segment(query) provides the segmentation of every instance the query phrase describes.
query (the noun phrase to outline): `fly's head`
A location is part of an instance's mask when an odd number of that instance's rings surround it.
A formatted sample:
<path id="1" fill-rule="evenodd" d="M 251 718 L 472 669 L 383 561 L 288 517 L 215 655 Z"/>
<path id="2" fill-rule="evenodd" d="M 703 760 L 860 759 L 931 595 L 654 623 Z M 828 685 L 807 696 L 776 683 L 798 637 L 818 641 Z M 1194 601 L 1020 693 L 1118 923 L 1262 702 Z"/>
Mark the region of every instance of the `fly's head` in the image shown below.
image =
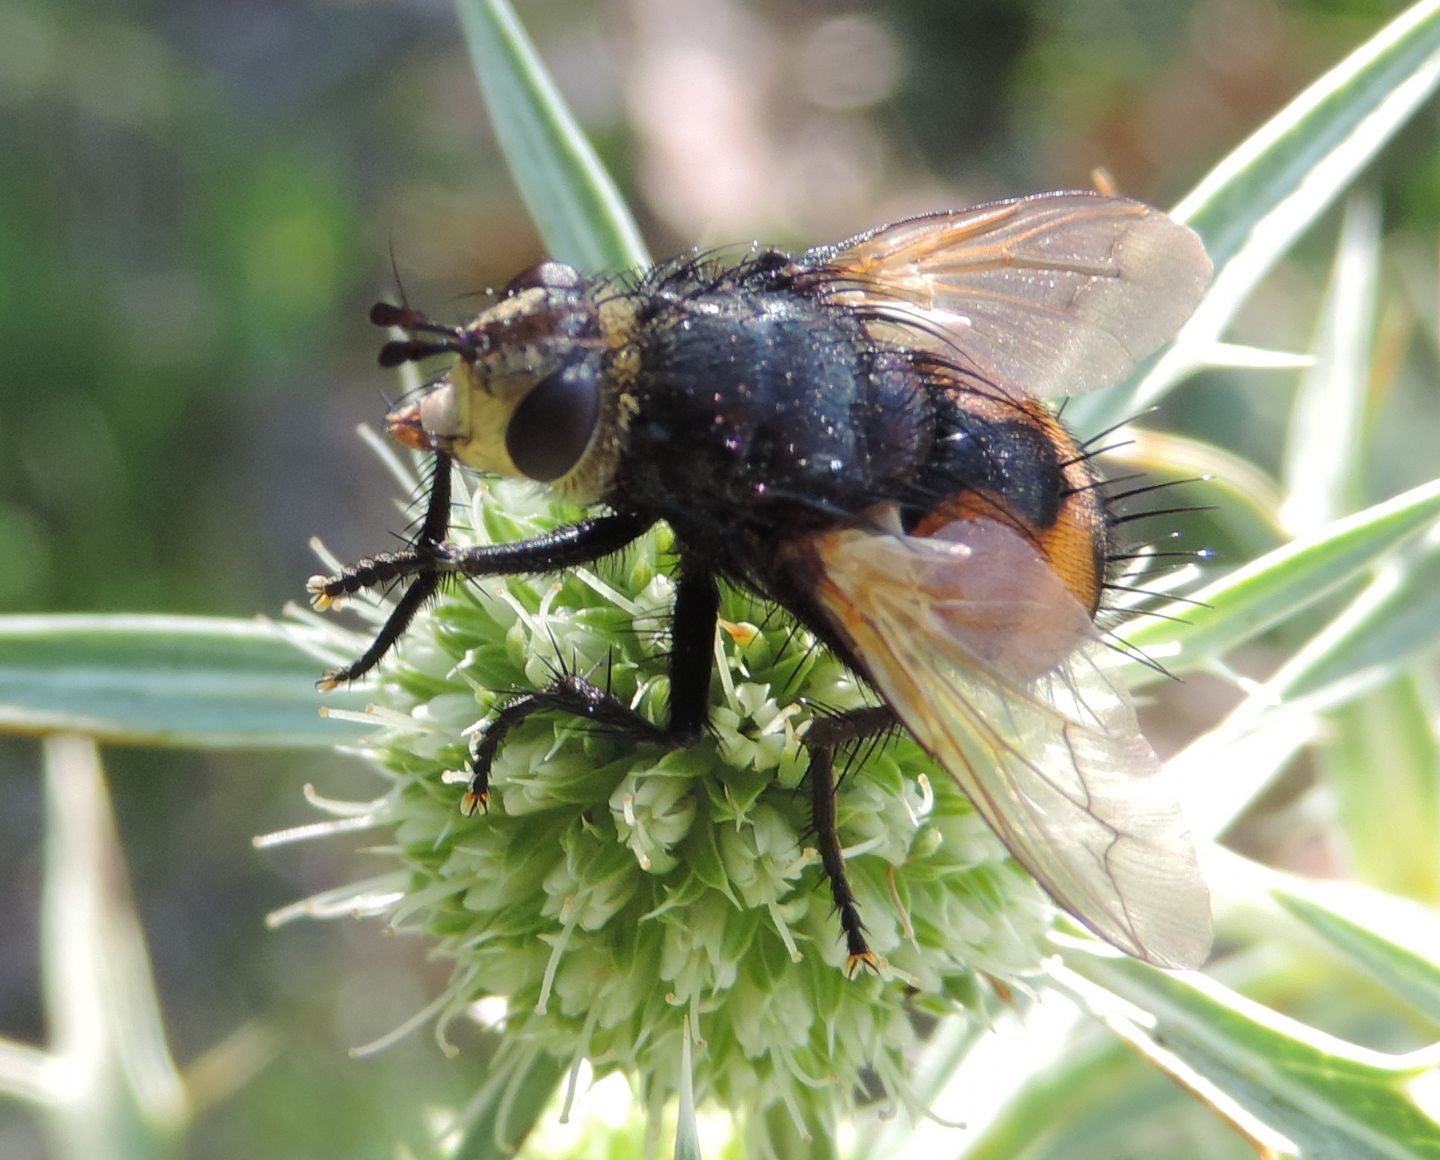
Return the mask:
<path id="1" fill-rule="evenodd" d="M 572 267 L 550 260 L 521 273 L 506 286 L 497 300 L 466 325 L 452 328 L 429 320 L 409 308 L 380 303 L 370 312 L 373 323 L 401 328 L 409 337 L 389 343 L 380 352 L 381 365 L 395 365 L 439 353 L 453 353 L 451 370 L 393 408 L 385 419 L 389 435 L 410 448 L 438 452 L 479 471 L 535 480 L 577 497 L 596 491 L 597 462 L 594 455 L 605 420 L 605 352 L 599 310 L 584 279 Z"/>

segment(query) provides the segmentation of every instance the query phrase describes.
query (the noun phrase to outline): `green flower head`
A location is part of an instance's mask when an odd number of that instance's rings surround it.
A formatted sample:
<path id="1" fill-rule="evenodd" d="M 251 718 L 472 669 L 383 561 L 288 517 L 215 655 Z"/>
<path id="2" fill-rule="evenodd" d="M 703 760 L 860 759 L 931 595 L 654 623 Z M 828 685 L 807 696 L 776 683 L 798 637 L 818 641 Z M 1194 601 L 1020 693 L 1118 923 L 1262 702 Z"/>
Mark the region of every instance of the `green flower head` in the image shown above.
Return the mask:
<path id="1" fill-rule="evenodd" d="M 802 1134 L 829 1133 L 865 1083 L 904 1103 L 907 1053 L 918 1045 L 916 1015 L 978 1009 L 986 993 L 982 978 L 1020 984 L 1037 970 L 1054 909 L 953 785 L 906 735 L 865 747 L 843 767 L 837 819 L 850 877 L 881 971 L 846 977 L 846 947 L 812 841 L 802 735 L 813 717 L 874 701 L 850 671 L 783 613 L 738 590 L 723 591 L 708 732 L 686 749 L 642 744 L 561 712 L 536 712 L 506 738 L 493 768 L 488 811 L 463 812 L 468 750 L 507 701 L 569 672 L 586 675 L 655 722 L 667 719 L 667 633 L 673 590 L 668 532 L 661 525 L 600 568 L 454 584 L 420 616 L 382 669 L 367 720 L 379 726 L 367 746 L 391 784 L 371 819 L 393 830 L 402 883 L 379 901 L 396 926 L 424 932 L 454 969 L 439 1009 L 441 1028 L 482 1000 L 503 1000 L 508 1049 L 627 1075 L 647 1108 L 658 1110 L 680 1089 L 687 1036 L 695 1097 L 752 1115 L 783 1104 Z M 575 513 L 542 500 L 531 485 L 487 481 L 470 491 L 459 477 L 451 537 L 461 543 L 509 542 L 549 530 Z M 335 655 L 355 650 L 348 633 Z"/>

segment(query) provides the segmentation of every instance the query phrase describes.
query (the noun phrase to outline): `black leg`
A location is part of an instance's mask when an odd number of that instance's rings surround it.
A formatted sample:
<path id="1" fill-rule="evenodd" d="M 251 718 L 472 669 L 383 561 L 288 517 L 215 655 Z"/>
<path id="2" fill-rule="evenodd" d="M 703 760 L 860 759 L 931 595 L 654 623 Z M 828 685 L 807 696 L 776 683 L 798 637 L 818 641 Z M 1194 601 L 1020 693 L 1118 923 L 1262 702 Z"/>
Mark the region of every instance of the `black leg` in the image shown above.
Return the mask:
<path id="1" fill-rule="evenodd" d="M 616 514 L 588 520 L 518 542 L 462 548 L 442 541 L 418 542 L 412 549 L 365 558 L 332 577 L 314 577 L 308 586 L 317 607 L 326 608 L 337 600 L 360 591 L 428 571 L 457 574 L 473 578 L 551 572 L 589 563 L 622 549 L 645 532 L 654 521 L 628 514 Z"/>
<path id="2" fill-rule="evenodd" d="M 584 717 L 634 741 L 678 747 L 696 740 L 708 719 L 709 687 L 719 595 L 714 576 L 709 571 L 688 566 L 682 558 L 673 616 L 670 664 L 670 714 L 667 728 L 659 727 L 605 690 L 578 674 L 563 674 L 545 689 L 518 698 L 502 709 L 483 735 L 471 760 L 472 778 L 464 803 L 466 812 L 487 808 L 491 769 L 500 748 L 508 734 L 536 711 L 552 709 Z"/>
<path id="3" fill-rule="evenodd" d="M 317 683 L 318 690 L 328 691 L 355 680 L 369 672 L 400 639 L 421 607 L 433 596 L 440 584 L 441 574 L 432 570 L 418 575 L 412 580 L 371 643 L 356 660 L 327 672 Z"/>
<path id="4" fill-rule="evenodd" d="M 461 807 L 467 813 L 488 809 L 490 777 L 494 761 L 510 732 L 536 712 L 547 710 L 566 712 L 597 723 L 614 732 L 637 741 L 673 746 L 681 742 L 673 733 L 657 726 L 604 689 L 579 674 L 564 674 L 544 689 L 517 697 L 500 711 L 481 737 L 471 760 L 471 780 Z"/>
<path id="5" fill-rule="evenodd" d="M 813 826 L 824 872 L 829 882 L 834 903 L 847 944 L 847 974 L 853 977 L 862 966 L 879 970 L 879 961 L 865 939 L 857 903 L 847 877 L 837 827 L 834 769 L 834 755 L 841 747 L 878 736 L 895 726 L 895 718 L 889 709 L 883 706 L 858 709 L 834 716 L 814 719 L 803 741 L 812 758 L 807 775 L 810 782 Z"/>
<path id="6" fill-rule="evenodd" d="M 317 684 L 321 690 L 333 689 L 370 671 L 401 637 L 418 611 L 439 587 L 440 575 L 432 566 L 419 568 L 410 573 L 415 577 L 370 645 L 356 661 L 326 673 Z M 450 457 L 436 454 L 426 510 L 414 549 L 407 553 L 418 559 L 447 533 L 452 494 Z M 362 561 L 342 575 L 354 573 L 359 582 L 332 589 L 328 583 L 316 585 L 318 578 L 312 578 L 309 585 L 316 608 L 328 608 L 339 597 L 398 578 L 406 573 L 383 574 L 370 566 L 373 561 Z"/>
<path id="7" fill-rule="evenodd" d="M 318 684 L 323 691 L 356 679 L 373 669 L 405 632 L 416 613 L 437 590 L 444 575 L 453 574 L 475 577 L 555 571 L 591 562 L 620 550 L 644 532 L 653 521 L 627 514 L 603 516 L 516 543 L 461 548 L 442 541 L 448 529 L 451 494 L 449 457 L 438 455 L 423 525 L 412 548 L 361 560 L 333 577 L 313 577 L 308 585 L 315 608 L 325 610 L 353 593 L 408 578 L 412 582 L 368 649 L 353 662 L 327 673 Z"/>
<path id="8" fill-rule="evenodd" d="M 670 663 L 670 734 L 690 740 L 698 737 L 708 720 L 716 622 L 718 614 L 719 594 L 714 575 L 707 570 L 687 565 L 682 558 L 672 622 Z"/>

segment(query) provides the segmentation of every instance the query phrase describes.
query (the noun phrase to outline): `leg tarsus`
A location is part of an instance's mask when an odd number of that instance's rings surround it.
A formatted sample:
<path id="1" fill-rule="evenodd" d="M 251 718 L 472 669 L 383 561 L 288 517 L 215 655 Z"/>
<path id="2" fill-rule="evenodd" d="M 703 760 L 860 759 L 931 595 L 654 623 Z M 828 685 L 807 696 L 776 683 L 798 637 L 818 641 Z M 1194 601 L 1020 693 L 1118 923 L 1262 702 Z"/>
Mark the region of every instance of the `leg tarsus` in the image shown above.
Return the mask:
<path id="1" fill-rule="evenodd" d="M 852 978 L 863 968 L 879 972 L 881 963 L 866 941 L 857 901 L 848 880 L 838 831 L 834 771 L 834 756 L 837 749 L 851 743 L 876 737 L 893 727 L 896 719 L 887 707 L 867 707 L 830 717 L 814 719 L 805 738 L 805 745 L 812 757 L 807 775 L 811 792 L 812 821 L 823 870 L 829 882 L 834 903 L 847 946 L 846 974 Z"/>
<path id="2" fill-rule="evenodd" d="M 355 680 L 369 672 L 400 639 L 421 607 L 438 591 L 441 576 L 435 562 L 434 548 L 448 528 L 452 495 L 451 460 L 448 455 L 436 453 L 426 509 L 415 544 L 408 551 L 362 561 L 333 578 L 312 577 L 308 585 L 315 607 L 324 610 L 345 596 L 410 574 L 414 578 L 365 652 L 353 662 L 328 672 L 316 685 L 324 692 Z"/>
<path id="3" fill-rule="evenodd" d="M 439 586 L 441 577 L 437 571 L 419 574 L 410 584 L 369 646 L 361 656 L 349 664 L 329 671 L 316 684 L 321 691 L 329 691 L 359 678 L 374 668 L 388 651 L 396 644 L 424 603 L 432 597 Z"/>

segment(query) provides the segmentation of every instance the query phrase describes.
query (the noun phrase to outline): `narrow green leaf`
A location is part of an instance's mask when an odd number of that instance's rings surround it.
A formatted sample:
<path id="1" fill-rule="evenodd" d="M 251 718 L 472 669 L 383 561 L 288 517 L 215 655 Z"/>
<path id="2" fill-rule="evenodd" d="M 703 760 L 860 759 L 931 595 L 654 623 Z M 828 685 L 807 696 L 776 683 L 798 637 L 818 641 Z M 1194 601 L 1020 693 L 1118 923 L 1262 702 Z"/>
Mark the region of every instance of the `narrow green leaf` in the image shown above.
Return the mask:
<path id="1" fill-rule="evenodd" d="M 183 1086 L 168 1049 L 144 937 L 131 900 L 98 752 L 89 740 L 63 736 L 50 739 L 46 747 L 47 821 L 45 883 L 41 913 L 41 972 L 53 1054 L 72 1082 L 50 1108 L 57 1156 L 72 1158 L 102 1156 L 164 1157 L 175 1154 L 190 1117 Z"/>
<path id="2" fill-rule="evenodd" d="M 1273 370 L 1305 369 L 1314 365 L 1314 359 L 1312 355 L 1227 342 L 1216 342 L 1206 353 L 1202 361 L 1205 366 L 1212 368 L 1223 368 Z"/>
<path id="3" fill-rule="evenodd" d="M 1270 890 L 1277 901 L 1398 996 L 1402 997 L 1434 1020 L 1440 1020 L 1440 925 L 1433 910 L 1382 892 L 1347 883 L 1319 882 Z"/>
<path id="4" fill-rule="evenodd" d="M 1172 432 L 1127 425 L 1114 434 L 1121 445 L 1105 454 L 1106 471 L 1113 477 L 1126 474 L 1127 469 L 1142 472 L 1156 480 L 1188 481 L 1182 496 L 1183 502 L 1201 501 L 1222 511 L 1231 528 L 1251 521 L 1273 540 L 1286 538 L 1277 518 L 1284 496 L 1279 484 L 1255 463 L 1217 445 Z"/>
<path id="5" fill-rule="evenodd" d="M 115 743 L 207 747 L 326 747 L 359 735 L 356 726 L 320 718 L 320 706 L 360 708 L 364 698 L 358 690 L 319 697 L 314 684 L 324 665 L 296 642 L 305 632 L 266 622 L 171 616 L 37 616 L 0 616 L 0 731 L 28 733 L 78 732 Z"/>
<path id="6" fill-rule="evenodd" d="M 1195 972 L 1168 973 L 1104 953 L 1067 955 L 1066 962 L 1075 973 L 1147 1013 L 1144 1029 L 1132 1022 L 1124 1007 L 1083 986 L 1075 992 L 1091 1009 L 1143 1049 L 1149 1043 L 1155 1061 L 1170 1070 L 1174 1059 L 1220 1090 L 1245 1113 L 1297 1145 L 1303 1156 L 1336 1160 L 1411 1160 L 1440 1157 L 1440 1127 L 1424 1094 L 1440 1080 L 1435 1071 L 1440 1058 L 1434 1051 L 1395 1058 L 1344 1042 L 1270 1010 Z"/>
<path id="7" fill-rule="evenodd" d="M 1305 704 L 1276 702 L 1268 685 L 1258 688 L 1216 726 L 1200 736 L 1166 762 L 1166 773 L 1180 789 L 1183 811 L 1196 837 L 1217 839 L 1255 799 L 1261 795 L 1301 749 L 1315 740 L 1317 729 L 1313 708 Z"/>
<path id="8" fill-rule="evenodd" d="M 496 1058 L 491 1077 L 463 1114 L 463 1135 L 448 1155 L 451 1160 L 498 1160 L 516 1153 L 554 1097 L 568 1069 L 564 1063 L 548 1052 L 515 1050 L 507 1052 L 502 1049 Z"/>
<path id="9" fill-rule="evenodd" d="M 1440 76 L 1440 1 L 1424 0 L 1407 9 L 1310 86 L 1227 156 L 1175 208 L 1174 213 L 1200 233 L 1218 270 L 1263 234 L 1272 239 L 1273 246 L 1282 252 L 1389 140 L 1397 128 L 1426 100 Z M 1291 214 L 1301 193 L 1306 211 L 1298 220 L 1280 221 L 1280 213 Z"/>
<path id="10" fill-rule="evenodd" d="M 1327 723 L 1327 743 L 1317 749 L 1316 762 L 1340 805 L 1336 815 L 1347 845 L 1352 876 L 1369 885 L 1433 902 L 1440 899 L 1440 822 L 1435 773 L 1440 764 L 1430 708 L 1412 676 L 1404 675 L 1333 714 Z"/>
<path id="11" fill-rule="evenodd" d="M 1370 379 L 1371 337 L 1374 324 L 1380 255 L 1380 212 L 1373 198 L 1359 194 L 1349 199 L 1329 283 L 1316 328 L 1313 365 L 1303 374 L 1293 402 L 1285 450 L 1286 499 L 1281 517 L 1291 531 L 1309 531 L 1358 507 L 1365 425 L 1365 402 Z"/>
<path id="12" fill-rule="evenodd" d="M 43 1111 L 62 1098 L 57 1067 L 49 1054 L 38 1047 L 0 1036 L 0 1096 L 30 1104 Z"/>
<path id="13" fill-rule="evenodd" d="M 1164 609 L 1179 620 L 1151 620 L 1126 630 L 1126 641 L 1160 659 L 1173 673 L 1192 671 L 1231 648 L 1356 580 L 1402 543 L 1440 515 L 1440 480 L 1435 480 L 1328 525 L 1271 552 L 1190 596 L 1196 602 Z M 1138 683 L 1146 677 L 1138 663 L 1130 664 Z"/>
<path id="14" fill-rule="evenodd" d="M 1390 678 L 1420 656 L 1440 646 L 1440 544 L 1429 536 L 1415 551 L 1403 552 L 1387 564 L 1376 578 L 1325 629 L 1324 651 L 1307 646 L 1285 666 L 1294 671 L 1289 686 L 1295 696 L 1310 696 L 1326 687 L 1360 679 L 1365 673 L 1373 673 L 1377 681 Z"/>
<path id="15" fill-rule="evenodd" d="M 1430 858 L 1415 853 L 1431 850 L 1439 813 L 1434 786 L 1437 746 L 1429 711 L 1412 682 L 1402 692 L 1395 679 L 1420 654 L 1440 644 L 1440 554 L 1430 536 L 1418 551 L 1400 551 L 1387 560 L 1377 576 L 1209 732 L 1196 739 L 1168 764 L 1178 783 L 1194 788 L 1187 815 L 1198 833 L 1218 835 L 1268 784 L 1299 747 L 1315 739 L 1317 713 L 1331 714 L 1328 736 L 1332 744 L 1320 751 L 1346 806 L 1340 813 L 1360 864 L 1369 866 L 1372 884 L 1426 898 L 1440 898 L 1440 849 Z M 1399 815 L 1412 838 L 1402 842 L 1389 819 Z M 1358 703 L 1369 695 L 1375 704 Z"/>
<path id="16" fill-rule="evenodd" d="M 649 264 L 644 242 L 613 181 L 561 97 L 507 0 L 456 0 L 478 80 L 501 148 L 527 207 L 553 257 L 589 272 L 616 272 Z"/>
<path id="17" fill-rule="evenodd" d="M 1231 1154 L 1223 1145 L 1239 1141 L 1221 1122 L 1202 1113 L 1183 1091 L 1155 1069 L 1147 1069 L 1117 1039 L 1098 1035 L 1076 1037 L 1062 1057 L 1037 1068 L 1033 1078 L 993 1121 L 966 1135 L 965 1146 L 943 1154 L 960 1155 L 966 1160 L 1013 1160 L 1020 1158 L 1100 1157 L 1114 1151 L 1120 1138 L 1116 1126 L 1122 1124 L 1151 1143 L 1155 1155 L 1167 1154 L 1166 1144 L 1183 1146 L 1191 1155 L 1210 1157 Z M 927 1151 L 907 1154 L 903 1160 L 929 1160 L 939 1153 L 934 1140 Z M 1195 1132 L 1209 1128 L 1210 1138 L 1197 1140 Z"/>
<path id="18" fill-rule="evenodd" d="M 675 1144 L 673 1152 L 674 1160 L 702 1160 L 702 1154 L 693 1092 L 691 1031 L 688 1018 L 682 1045 L 681 1071 L 679 1088 Z"/>
<path id="19" fill-rule="evenodd" d="M 1206 360 L 1252 290 L 1296 240 L 1328 208 L 1350 182 L 1428 98 L 1440 80 L 1440 0 L 1426 0 L 1408 9 L 1297 97 L 1216 166 L 1172 212 L 1199 232 L 1216 267 L 1211 287 L 1179 337 L 1142 378 L 1127 389 L 1098 392 L 1077 401 L 1071 413 L 1082 429 L 1102 429 L 1153 404 Z"/>

